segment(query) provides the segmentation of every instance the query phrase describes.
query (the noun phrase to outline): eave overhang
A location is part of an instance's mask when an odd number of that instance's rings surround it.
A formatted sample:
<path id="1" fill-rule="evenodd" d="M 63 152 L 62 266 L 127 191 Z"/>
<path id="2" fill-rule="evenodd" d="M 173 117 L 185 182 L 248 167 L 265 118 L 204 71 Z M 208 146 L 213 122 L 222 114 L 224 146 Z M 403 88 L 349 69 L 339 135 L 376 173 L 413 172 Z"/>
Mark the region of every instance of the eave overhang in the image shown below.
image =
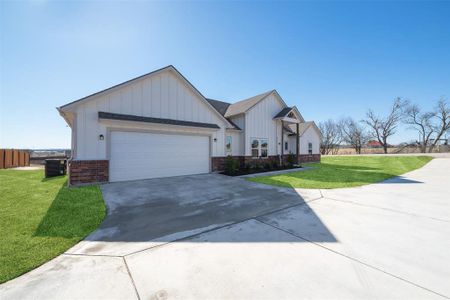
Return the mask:
<path id="1" fill-rule="evenodd" d="M 215 129 L 219 129 L 221 128 L 217 125 L 218 124 L 187 121 L 170 119 L 158 118 L 137 116 L 135 115 L 120 114 L 105 112 L 98 112 L 98 119 L 110 120 L 127 121 L 136 122 L 157 124 L 164 125 L 169 125 L 182 126 L 204 128 Z"/>

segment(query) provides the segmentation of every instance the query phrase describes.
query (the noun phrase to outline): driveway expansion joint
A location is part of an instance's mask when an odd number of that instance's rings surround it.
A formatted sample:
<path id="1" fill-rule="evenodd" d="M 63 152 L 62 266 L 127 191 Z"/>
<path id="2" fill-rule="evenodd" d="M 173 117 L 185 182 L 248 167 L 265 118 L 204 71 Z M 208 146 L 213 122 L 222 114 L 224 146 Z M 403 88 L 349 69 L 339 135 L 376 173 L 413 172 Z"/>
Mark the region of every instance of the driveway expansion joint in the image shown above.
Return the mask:
<path id="1" fill-rule="evenodd" d="M 270 224 L 258 219 L 255 220 L 261 223 L 267 225 L 291 235 L 295 237 L 303 240 L 310 243 L 336 254 L 346 258 L 363 265 L 372 269 L 383 273 L 387 275 L 403 281 L 416 287 L 422 289 L 439 296 L 450 300 L 450 297 L 439 293 L 430 289 L 408 280 L 377 267 L 347 255 L 335 250 L 329 248 L 316 242 L 310 240 L 300 236 L 290 231 L 283 229 L 272 224 Z"/>
<path id="2" fill-rule="evenodd" d="M 138 291 L 134 280 L 133 278 L 125 257 L 122 257 L 122 259 L 126 268 L 127 272 L 128 275 L 130 279 L 136 294 L 137 299 L 139 300 L 141 299 Z"/>
<path id="3" fill-rule="evenodd" d="M 118 258 L 122 258 L 125 256 L 121 255 L 114 255 L 98 254 L 94 254 L 76 253 L 64 253 L 61 255 L 70 256 L 79 256 L 96 257 L 103 257 Z"/>
<path id="4" fill-rule="evenodd" d="M 323 199 L 341 202 L 349 204 L 352 204 L 360 206 L 369 208 L 373 208 L 392 212 L 411 216 L 430 219 L 436 221 L 450 223 L 450 220 L 447 220 L 433 217 L 416 214 L 388 208 L 372 205 L 364 204 L 353 201 L 338 199 L 326 196 L 327 197 L 323 197 Z"/>

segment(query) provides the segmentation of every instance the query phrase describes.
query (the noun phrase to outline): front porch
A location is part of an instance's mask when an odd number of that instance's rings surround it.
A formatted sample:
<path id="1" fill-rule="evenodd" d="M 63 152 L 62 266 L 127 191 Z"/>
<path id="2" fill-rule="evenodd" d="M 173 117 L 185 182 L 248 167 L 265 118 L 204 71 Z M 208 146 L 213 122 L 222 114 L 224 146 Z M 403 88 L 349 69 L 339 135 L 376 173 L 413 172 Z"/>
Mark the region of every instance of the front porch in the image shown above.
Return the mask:
<path id="1" fill-rule="evenodd" d="M 305 121 L 304 120 L 297 108 L 295 107 L 286 107 L 276 115 L 273 119 L 280 123 L 281 131 L 280 159 L 280 163 L 285 163 L 285 157 L 289 157 L 291 154 L 294 154 L 295 164 L 299 165 L 301 163 L 300 152 L 300 145 L 299 124 Z M 287 138 L 290 134 L 291 136 L 295 133 L 295 153 L 289 152 L 289 150 Z M 295 131 L 291 130 L 291 125 L 295 125 Z"/>

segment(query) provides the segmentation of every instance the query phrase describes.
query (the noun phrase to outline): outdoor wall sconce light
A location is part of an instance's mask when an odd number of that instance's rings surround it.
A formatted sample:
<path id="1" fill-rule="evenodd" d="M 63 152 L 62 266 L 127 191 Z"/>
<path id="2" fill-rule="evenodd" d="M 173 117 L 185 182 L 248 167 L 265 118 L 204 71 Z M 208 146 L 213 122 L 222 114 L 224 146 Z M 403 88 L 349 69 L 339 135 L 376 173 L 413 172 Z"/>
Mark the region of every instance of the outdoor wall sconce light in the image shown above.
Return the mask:
<path id="1" fill-rule="evenodd" d="M 99 135 L 99 140 L 104 140 L 104 135 L 102 134 Z"/>
<path id="2" fill-rule="evenodd" d="M 213 141 L 216 142 L 217 142 L 217 138 L 214 138 Z"/>

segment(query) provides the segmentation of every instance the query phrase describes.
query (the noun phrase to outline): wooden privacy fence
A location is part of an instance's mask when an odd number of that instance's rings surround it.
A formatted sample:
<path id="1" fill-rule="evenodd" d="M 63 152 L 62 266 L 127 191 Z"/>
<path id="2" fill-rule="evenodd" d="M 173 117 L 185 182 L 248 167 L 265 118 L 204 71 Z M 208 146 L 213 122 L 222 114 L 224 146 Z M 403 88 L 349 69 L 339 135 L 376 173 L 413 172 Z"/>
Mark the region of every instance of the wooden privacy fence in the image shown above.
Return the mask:
<path id="1" fill-rule="evenodd" d="M 6 149 L 0 149 L 0 169 L 4 169 L 17 167 L 28 166 L 30 165 L 30 157 L 29 152 L 28 150 Z"/>

